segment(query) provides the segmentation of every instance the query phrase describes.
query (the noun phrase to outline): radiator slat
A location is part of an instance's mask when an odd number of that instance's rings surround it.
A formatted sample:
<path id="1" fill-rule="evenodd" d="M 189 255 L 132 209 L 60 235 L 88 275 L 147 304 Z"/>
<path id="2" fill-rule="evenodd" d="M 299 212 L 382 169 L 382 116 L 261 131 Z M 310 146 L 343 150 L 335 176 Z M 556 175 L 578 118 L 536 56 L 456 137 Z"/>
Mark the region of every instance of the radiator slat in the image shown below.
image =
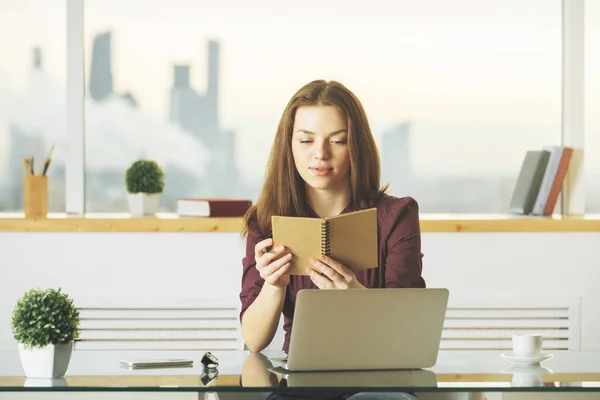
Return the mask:
<path id="1" fill-rule="evenodd" d="M 236 340 L 210 341 L 170 341 L 76 341 L 74 350 L 194 350 L 198 351 L 231 350 L 238 350 L 239 346 Z"/>
<path id="2" fill-rule="evenodd" d="M 130 319 L 111 319 L 81 320 L 80 326 L 85 330 L 90 329 L 182 329 L 197 329 L 218 327 L 223 328 L 229 328 L 238 329 L 240 323 L 239 318 L 218 319 L 189 319 L 185 320 L 181 319 L 152 319 L 148 320 Z"/>
<path id="3" fill-rule="evenodd" d="M 456 308 L 448 307 L 446 314 L 446 319 L 456 319 L 479 318 L 483 319 L 492 318 L 506 318 L 510 319 L 531 318 L 549 318 L 553 319 L 560 318 L 569 318 L 569 308 L 563 308 L 548 309 L 538 308 L 525 308 L 521 309 L 517 308 L 503 308 L 491 307 L 487 308 L 483 307 L 479 308 Z"/>
<path id="4" fill-rule="evenodd" d="M 512 343 L 510 339 L 506 339 L 504 340 L 442 340 L 440 343 L 440 349 L 445 350 L 463 349 L 476 350 L 512 350 Z M 568 350 L 569 348 L 568 340 L 544 340 L 544 344 L 543 347 L 544 351 L 549 350 Z"/>
<path id="5" fill-rule="evenodd" d="M 496 319 L 487 319 L 483 320 L 444 320 L 444 329 L 455 328 L 504 328 L 524 330 L 542 328 L 560 328 L 569 329 L 569 320 L 565 319 L 555 320 L 553 319 L 541 320 L 533 319 L 512 320 Z"/>
<path id="6" fill-rule="evenodd" d="M 559 330 L 555 329 L 533 329 L 529 330 L 525 329 L 512 329 L 508 328 L 506 329 L 444 329 L 442 336 L 444 338 L 453 339 L 457 338 L 470 339 L 483 339 L 487 338 L 494 339 L 500 338 L 507 339 L 511 339 L 513 334 L 541 334 L 544 340 L 553 338 L 558 339 L 569 339 L 569 331 L 566 329 Z"/>
<path id="7" fill-rule="evenodd" d="M 84 309 L 80 310 L 80 318 L 85 319 L 179 319 L 193 319 L 236 318 L 240 317 L 237 308 L 224 308 L 222 309 L 140 309 L 136 310 L 128 309 Z"/>
<path id="8" fill-rule="evenodd" d="M 171 340 L 207 340 L 228 338 L 226 339 L 236 340 L 238 336 L 237 330 L 233 329 L 212 329 L 210 330 L 188 330 L 184 331 L 172 330 L 100 330 L 83 330 L 80 335 L 80 340 L 120 340 L 124 339 L 141 341 L 146 340 L 158 339 Z"/>

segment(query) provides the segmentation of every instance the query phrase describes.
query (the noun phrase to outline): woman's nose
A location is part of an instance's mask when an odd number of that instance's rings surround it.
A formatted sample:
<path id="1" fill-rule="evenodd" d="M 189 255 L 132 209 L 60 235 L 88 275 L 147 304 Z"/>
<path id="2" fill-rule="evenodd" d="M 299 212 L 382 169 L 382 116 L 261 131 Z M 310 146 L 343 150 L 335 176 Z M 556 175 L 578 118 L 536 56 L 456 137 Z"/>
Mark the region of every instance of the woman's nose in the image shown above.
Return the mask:
<path id="1" fill-rule="evenodd" d="M 315 141 L 314 152 L 314 157 L 317 159 L 324 159 L 322 160 L 328 159 L 330 155 L 329 146 L 328 142 L 319 142 Z"/>

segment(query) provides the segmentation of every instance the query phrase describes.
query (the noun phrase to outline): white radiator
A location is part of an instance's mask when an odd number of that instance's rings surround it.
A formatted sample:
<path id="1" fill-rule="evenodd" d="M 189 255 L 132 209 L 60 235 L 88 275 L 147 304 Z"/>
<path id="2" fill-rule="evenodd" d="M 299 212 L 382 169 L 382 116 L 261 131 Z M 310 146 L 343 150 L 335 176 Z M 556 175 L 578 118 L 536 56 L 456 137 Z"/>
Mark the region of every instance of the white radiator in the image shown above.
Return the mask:
<path id="1" fill-rule="evenodd" d="M 84 302 L 80 301 L 81 333 L 75 344 L 75 350 L 87 349 L 102 350 L 237 350 L 243 348 L 239 320 L 239 304 L 229 301 L 211 299 L 207 300 L 194 299 L 190 300 L 162 299 L 152 301 L 104 299 Z M 580 346 L 580 302 L 579 298 L 557 299 L 467 299 L 456 301 L 451 298 L 448 305 L 440 346 L 440 350 L 507 350 L 511 348 L 512 333 L 539 333 L 544 336 L 544 350 L 578 350 Z M 281 349 L 283 338 L 280 322 L 279 331 L 268 349 Z"/>
<path id="2" fill-rule="evenodd" d="M 169 300 L 165 299 L 153 300 L 154 304 L 146 302 L 126 300 L 104 300 L 86 301 L 84 306 L 79 307 L 81 323 L 80 337 L 75 342 L 74 350 L 147 350 L 236 350 L 242 347 L 239 325 L 239 305 L 213 299 L 205 300 Z"/>
<path id="3" fill-rule="evenodd" d="M 468 299 L 456 301 L 449 300 L 440 346 L 440 350 L 507 350 L 512 348 L 511 340 L 513 333 L 539 333 L 544 337 L 544 350 L 578 350 L 580 346 L 580 302 L 579 298 L 553 299 L 529 299 Z"/>

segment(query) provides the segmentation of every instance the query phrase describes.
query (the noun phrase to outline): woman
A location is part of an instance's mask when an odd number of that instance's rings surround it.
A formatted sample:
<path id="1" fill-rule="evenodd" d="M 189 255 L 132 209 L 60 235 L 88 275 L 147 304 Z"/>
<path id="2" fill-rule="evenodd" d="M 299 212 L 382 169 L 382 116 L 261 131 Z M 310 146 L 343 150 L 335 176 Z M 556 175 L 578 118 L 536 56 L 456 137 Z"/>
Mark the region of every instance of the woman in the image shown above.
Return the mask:
<path id="1" fill-rule="evenodd" d="M 284 316 L 285 341 L 283 349 L 287 353 L 293 319 L 296 294 L 300 289 L 311 288 L 329 289 L 426 287 L 421 275 L 422 260 L 418 205 L 411 197 L 397 198 L 385 194 L 386 187 L 380 189 L 380 163 L 377 148 L 364 110 L 360 102 L 352 92 L 338 82 L 318 80 L 308 83 L 294 95 L 283 112 L 272 147 L 263 188 L 257 203 L 245 215 L 243 234 L 247 236 L 246 255 L 243 260 L 242 288 L 240 295 L 242 306 L 240 316 L 243 340 L 250 351 L 257 352 L 268 346 L 276 332 L 281 312 Z M 308 276 L 291 276 L 287 274 L 292 256 L 285 248 L 271 248 L 271 215 L 325 217 L 376 206 L 378 215 L 379 267 L 354 273 L 332 258 L 324 256 L 311 262 Z"/>

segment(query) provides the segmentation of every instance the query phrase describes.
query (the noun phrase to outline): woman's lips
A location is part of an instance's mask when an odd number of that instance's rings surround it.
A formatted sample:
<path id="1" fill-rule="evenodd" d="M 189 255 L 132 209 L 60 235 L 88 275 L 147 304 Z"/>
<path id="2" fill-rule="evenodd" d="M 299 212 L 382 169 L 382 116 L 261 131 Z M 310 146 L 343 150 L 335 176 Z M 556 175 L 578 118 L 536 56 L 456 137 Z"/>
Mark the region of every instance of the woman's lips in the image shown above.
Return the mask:
<path id="1" fill-rule="evenodd" d="M 313 175 L 318 176 L 325 176 L 329 174 L 332 170 L 332 168 L 328 168 L 322 167 L 323 168 L 316 167 L 312 167 L 308 169 Z"/>

